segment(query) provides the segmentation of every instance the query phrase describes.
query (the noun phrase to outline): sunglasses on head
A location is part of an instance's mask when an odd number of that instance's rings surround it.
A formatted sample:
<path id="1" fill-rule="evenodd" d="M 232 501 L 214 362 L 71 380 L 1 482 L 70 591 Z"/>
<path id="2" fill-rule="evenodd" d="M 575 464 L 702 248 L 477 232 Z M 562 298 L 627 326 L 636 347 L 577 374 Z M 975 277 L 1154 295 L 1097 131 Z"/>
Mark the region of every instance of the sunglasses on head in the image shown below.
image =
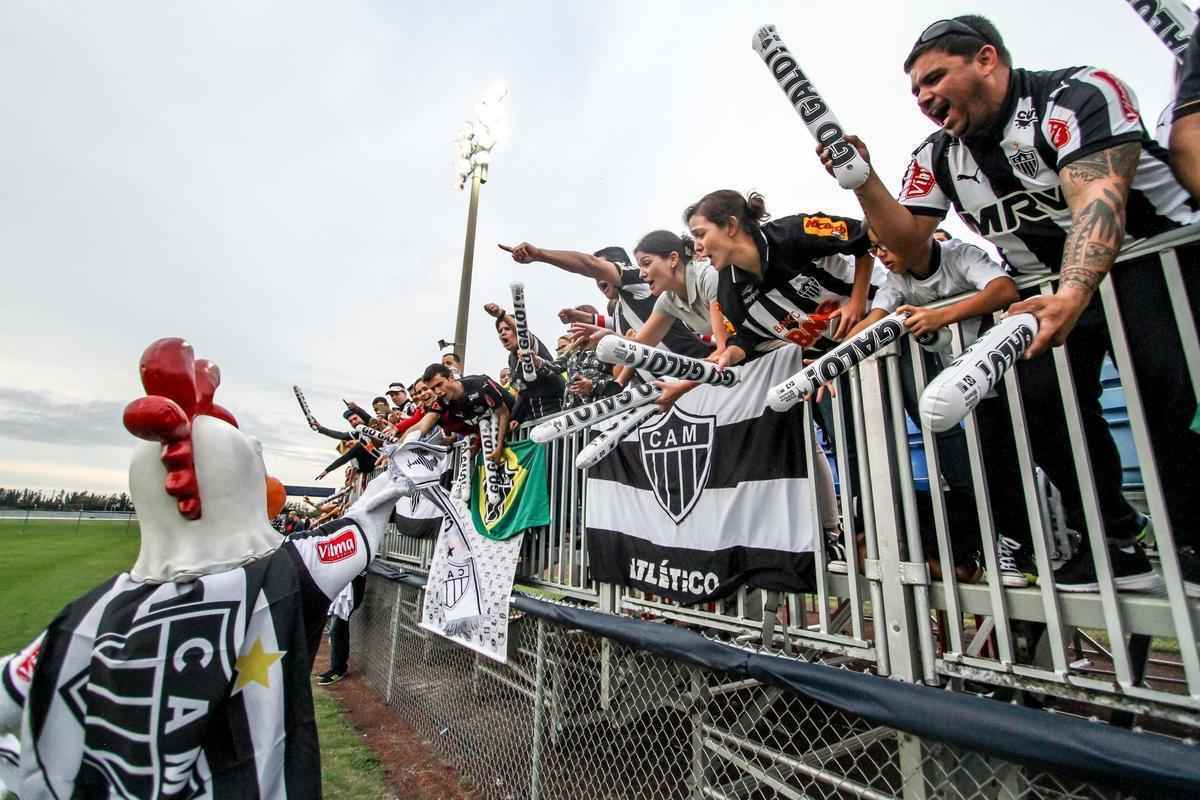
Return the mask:
<path id="1" fill-rule="evenodd" d="M 964 35 L 979 39 L 987 44 L 991 44 L 990 40 L 981 33 L 966 23 L 953 19 L 944 19 L 931 24 L 920 34 L 914 48 L 928 43 L 948 35 Z"/>

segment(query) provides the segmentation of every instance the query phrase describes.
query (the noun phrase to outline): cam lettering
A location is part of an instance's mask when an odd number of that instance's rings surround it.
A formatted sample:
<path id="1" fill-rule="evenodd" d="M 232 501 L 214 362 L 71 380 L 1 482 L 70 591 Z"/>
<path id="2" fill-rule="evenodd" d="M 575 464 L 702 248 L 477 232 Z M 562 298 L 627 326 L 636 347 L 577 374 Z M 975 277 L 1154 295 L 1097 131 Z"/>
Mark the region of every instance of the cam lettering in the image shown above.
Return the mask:
<path id="1" fill-rule="evenodd" d="M 687 425 L 678 429 L 679 434 L 677 437 L 675 429 L 668 429 L 665 433 L 656 429 L 647 436 L 651 448 L 656 449 L 674 447 L 684 445 L 693 445 L 698 443 L 697 425 Z"/>
<path id="2" fill-rule="evenodd" d="M 358 538 L 353 528 L 348 528 L 331 539 L 317 543 L 317 552 L 319 561 L 326 564 L 335 563 L 354 556 L 358 551 Z"/>

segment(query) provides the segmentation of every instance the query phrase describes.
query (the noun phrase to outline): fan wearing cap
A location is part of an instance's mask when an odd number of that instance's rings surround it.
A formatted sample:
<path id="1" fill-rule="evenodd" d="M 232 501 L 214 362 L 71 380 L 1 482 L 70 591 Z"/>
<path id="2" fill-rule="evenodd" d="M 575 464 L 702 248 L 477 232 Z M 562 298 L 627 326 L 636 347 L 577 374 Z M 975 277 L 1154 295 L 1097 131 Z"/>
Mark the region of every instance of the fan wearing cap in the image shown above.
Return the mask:
<path id="1" fill-rule="evenodd" d="M 655 310 L 656 299 L 624 248 L 617 246 L 605 247 L 590 254 L 578 251 L 545 249 L 523 242 L 515 246 L 498 245 L 502 250 L 509 252 L 518 264 L 547 263 L 564 271 L 585 276 L 594 280 L 608 301 L 616 301 L 616 316 L 608 318 L 566 308 L 559 313 L 562 322 L 596 324 L 622 334 L 630 330 L 639 331 Z M 661 338 L 664 349 L 690 357 L 705 358 L 713 348 L 676 319 Z"/>
<path id="2" fill-rule="evenodd" d="M 408 391 L 404 384 L 400 382 L 394 382 L 389 385 L 386 393 L 393 407 L 406 417 L 411 415 L 415 409 L 415 405 L 409 398 Z"/>
<path id="3" fill-rule="evenodd" d="M 20 652 L 0 659 L 0 735 L 21 732 L 19 766 L 2 777 L 20 797 L 315 797 L 321 792 L 320 757 L 309 676 L 329 602 L 368 564 L 381 542 L 388 516 L 399 498 L 417 488 L 415 481 L 387 473 L 375 479 L 342 518 L 286 539 L 268 524 L 277 507 L 268 507 L 268 480 L 259 442 L 239 429 L 233 415 L 212 401 L 221 376 L 213 363 L 197 359 L 183 339 L 161 339 L 144 351 L 139 369 L 147 395 L 127 405 L 124 426 L 140 440 L 129 465 L 129 486 L 140 524 L 140 550 L 134 565 L 67 605 L 38 637 Z"/>

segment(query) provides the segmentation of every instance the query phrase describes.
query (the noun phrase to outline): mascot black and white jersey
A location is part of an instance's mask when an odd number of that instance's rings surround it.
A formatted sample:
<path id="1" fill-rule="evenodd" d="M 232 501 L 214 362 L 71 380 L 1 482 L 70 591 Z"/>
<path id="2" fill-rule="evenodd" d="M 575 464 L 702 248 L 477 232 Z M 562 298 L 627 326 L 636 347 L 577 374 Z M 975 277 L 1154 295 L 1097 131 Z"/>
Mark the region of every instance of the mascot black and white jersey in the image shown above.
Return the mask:
<path id="1" fill-rule="evenodd" d="M 0 777 L 22 798 L 272 798 L 320 796 L 320 763 L 309 676 L 328 605 L 374 556 L 394 501 L 418 486 L 388 473 L 376 478 L 342 518 L 286 540 L 268 525 L 267 478 L 258 441 L 240 431 L 230 413 L 211 402 L 219 377 L 214 364 L 194 360 L 187 342 L 172 338 L 152 344 L 141 361 L 146 396 L 126 407 L 125 427 L 147 442 L 137 448 L 130 467 L 130 487 L 141 525 L 141 546 L 136 565 L 69 604 L 24 651 L 0 660 L 0 740 L 15 733 L 20 746 L 0 763 Z"/>

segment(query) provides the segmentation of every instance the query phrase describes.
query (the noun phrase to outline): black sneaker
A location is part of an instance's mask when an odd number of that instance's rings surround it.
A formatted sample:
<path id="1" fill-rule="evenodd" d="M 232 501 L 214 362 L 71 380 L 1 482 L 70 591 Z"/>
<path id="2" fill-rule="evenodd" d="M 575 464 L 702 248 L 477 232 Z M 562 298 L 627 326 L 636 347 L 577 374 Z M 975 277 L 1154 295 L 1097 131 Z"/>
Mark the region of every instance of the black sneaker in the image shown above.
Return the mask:
<path id="1" fill-rule="evenodd" d="M 1163 588 L 1161 576 L 1155 571 L 1140 545 L 1134 544 L 1125 547 L 1109 546 L 1108 551 L 1114 579 L 1114 584 L 1118 591 L 1160 592 Z M 1098 592 L 1099 586 L 1090 549 L 1082 548 L 1067 562 L 1054 573 L 1055 584 L 1062 592 Z"/>
<path id="2" fill-rule="evenodd" d="M 322 686 L 331 685 L 338 682 L 347 676 L 346 674 L 330 670 L 319 677 L 317 683 Z"/>
<path id="3" fill-rule="evenodd" d="M 319 679 L 325 679 L 336 673 L 332 669 L 324 672 L 316 676 Z"/>
<path id="4" fill-rule="evenodd" d="M 1180 568 L 1184 582 L 1186 596 L 1193 598 L 1200 598 L 1200 557 L 1194 547 L 1180 548 L 1179 554 Z"/>
<path id="5" fill-rule="evenodd" d="M 1015 540 L 1005 536 L 999 536 L 997 540 L 997 566 L 1003 586 L 1011 588 L 1022 588 L 1027 586 L 1031 583 L 1026 574 L 1024 560 L 1020 556 L 1021 544 Z M 1036 580 L 1036 571 L 1034 573 Z"/>

